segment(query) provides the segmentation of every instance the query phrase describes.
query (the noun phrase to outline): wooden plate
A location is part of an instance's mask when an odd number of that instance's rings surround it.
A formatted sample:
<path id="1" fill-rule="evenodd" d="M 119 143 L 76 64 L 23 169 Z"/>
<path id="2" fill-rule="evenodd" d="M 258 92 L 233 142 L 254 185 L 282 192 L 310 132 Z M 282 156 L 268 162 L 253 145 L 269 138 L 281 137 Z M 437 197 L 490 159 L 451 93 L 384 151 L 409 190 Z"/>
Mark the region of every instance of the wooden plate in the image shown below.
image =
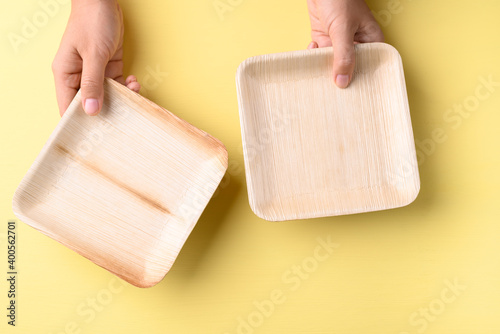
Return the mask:
<path id="1" fill-rule="evenodd" d="M 13 211 L 21 220 L 134 285 L 141 287 L 149 287 L 159 282 L 169 270 L 227 169 L 227 151 L 221 142 L 132 91 L 110 79 L 106 79 L 104 107 L 98 116 L 91 117 L 84 114 L 78 93 L 14 194 Z"/>
<path id="2" fill-rule="evenodd" d="M 401 57 L 394 48 L 384 43 L 356 45 L 356 65 L 354 78 L 348 89 L 340 89 L 335 86 L 332 73 L 332 48 L 315 49 L 260 56 L 247 59 L 239 66 L 236 77 L 248 191 L 251 209 L 261 218 L 274 221 L 341 215 L 400 207 L 411 203 L 417 196 L 420 186 L 417 162 Z"/>

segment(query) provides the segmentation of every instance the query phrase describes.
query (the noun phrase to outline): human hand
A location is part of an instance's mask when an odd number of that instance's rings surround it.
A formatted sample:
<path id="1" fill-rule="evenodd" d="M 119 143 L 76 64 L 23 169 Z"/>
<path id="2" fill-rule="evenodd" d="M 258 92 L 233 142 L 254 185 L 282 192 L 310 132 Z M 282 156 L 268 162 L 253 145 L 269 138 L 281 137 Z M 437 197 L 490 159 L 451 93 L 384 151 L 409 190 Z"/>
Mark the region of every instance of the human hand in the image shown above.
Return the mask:
<path id="1" fill-rule="evenodd" d="M 125 85 L 137 93 L 141 88 L 135 77 L 131 75 L 125 80 L 123 76 L 123 39 L 124 29 L 122 12 L 116 0 L 73 0 L 70 17 L 58 51 L 52 64 L 60 115 L 62 116 L 80 87 L 81 89 L 82 106 L 88 115 L 96 115 L 100 112 L 103 102 L 103 87 L 104 77 L 109 77 Z"/>
<path id="2" fill-rule="evenodd" d="M 311 32 L 312 42 L 309 44 L 308 49 L 322 47 L 333 46 L 334 59 L 333 66 L 333 73 L 336 85 L 341 88 L 346 88 L 351 82 L 355 64 L 355 55 L 354 44 L 358 43 L 377 42 L 383 42 L 384 38 L 381 30 L 366 4 L 363 0 L 307 0 L 311 24 Z"/>

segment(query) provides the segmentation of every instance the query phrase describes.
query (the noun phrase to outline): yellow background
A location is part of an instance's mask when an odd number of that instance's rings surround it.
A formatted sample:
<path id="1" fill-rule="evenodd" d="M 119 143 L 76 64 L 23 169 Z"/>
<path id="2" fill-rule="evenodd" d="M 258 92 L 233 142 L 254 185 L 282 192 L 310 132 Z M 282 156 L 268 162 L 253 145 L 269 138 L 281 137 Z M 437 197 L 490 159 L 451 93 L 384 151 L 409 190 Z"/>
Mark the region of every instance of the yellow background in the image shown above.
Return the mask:
<path id="1" fill-rule="evenodd" d="M 246 192 L 234 74 L 239 63 L 251 56 L 306 48 L 310 40 L 306 0 L 233 0 L 234 8 L 220 17 L 213 6 L 213 0 L 183 1 L 121 1 L 125 18 L 125 72 L 144 80 L 155 67 L 169 74 L 144 91 L 144 95 L 220 139 L 226 144 L 234 168 L 203 214 L 169 274 L 158 286 L 141 290 L 114 279 L 111 274 L 22 223 L 18 221 L 18 326 L 14 329 L 6 325 L 7 286 L 4 278 L 0 283 L 1 333 L 222 333 L 246 333 L 468 333 L 500 333 L 500 160 L 499 156 L 500 92 L 499 86 L 466 117 L 448 121 L 443 118 L 454 105 L 471 102 L 482 77 L 500 81 L 500 4 L 497 0 L 464 1 L 403 0 L 389 20 L 382 16 L 386 41 L 398 48 L 403 58 L 415 138 L 428 145 L 420 169 L 422 186 L 418 199 L 409 206 L 388 211 L 311 220 L 276 223 L 262 221 L 251 212 Z M 6 221 L 14 218 L 11 208 L 11 195 L 59 120 L 50 66 L 66 23 L 71 5 L 63 5 L 16 54 L 8 39 L 8 33 L 21 33 L 22 17 L 30 18 L 42 9 L 36 0 L 3 2 L 0 14 L 0 93 L 1 113 L 0 136 L 0 273 L 6 273 Z M 313 256 L 320 238 L 340 244 L 326 260 L 318 262 Z M 273 312 L 259 313 L 257 305 L 278 291 L 283 292 L 282 303 L 273 305 Z M 394 9 L 391 1 L 379 0 L 368 3 L 374 11 Z M 312 271 L 297 282 L 290 269 L 305 265 Z M 447 138 L 429 146 L 433 131 L 440 127 Z M 455 282 L 462 286 L 455 294 L 446 286 Z M 95 298 L 98 311 L 87 306 Z M 418 314 L 430 308 L 427 318 Z"/>

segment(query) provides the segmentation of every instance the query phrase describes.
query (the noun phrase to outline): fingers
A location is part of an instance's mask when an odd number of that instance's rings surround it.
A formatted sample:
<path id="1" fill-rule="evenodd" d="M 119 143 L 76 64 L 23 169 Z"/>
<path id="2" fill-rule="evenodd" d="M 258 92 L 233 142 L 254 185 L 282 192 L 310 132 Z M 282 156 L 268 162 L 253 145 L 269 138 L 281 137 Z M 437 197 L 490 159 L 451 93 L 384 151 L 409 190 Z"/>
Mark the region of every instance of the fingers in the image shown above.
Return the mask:
<path id="1" fill-rule="evenodd" d="M 133 75 L 128 76 L 126 80 L 124 79 L 123 74 L 123 62 L 120 57 L 120 60 L 111 60 L 107 65 L 105 71 L 105 77 L 109 77 L 122 84 L 126 86 L 130 89 L 138 93 L 140 89 L 140 85 L 137 81 L 137 78 Z"/>
<path id="2" fill-rule="evenodd" d="M 81 80 L 81 95 L 83 108 L 88 115 L 97 115 L 101 110 L 103 102 L 103 87 L 106 65 L 107 67 L 108 60 L 97 52 L 94 53 L 83 55 L 83 64 Z"/>
<path id="3" fill-rule="evenodd" d="M 320 31 L 314 31 L 314 29 L 311 33 L 311 37 L 313 42 L 316 43 L 317 47 L 319 48 L 328 47 L 332 46 L 332 41 L 329 35 L 324 33 Z"/>
<path id="4" fill-rule="evenodd" d="M 355 31 L 344 25 L 343 26 L 339 26 L 329 32 L 332 42 L 334 58 L 333 65 L 333 73 L 336 85 L 340 88 L 346 88 L 351 81 L 355 65 L 354 35 Z"/>
<path id="5" fill-rule="evenodd" d="M 126 86 L 126 81 L 123 76 L 123 62 L 120 57 L 120 59 L 116 60 L 112 60 L 107 64 L 105 72 L 105 77 L 111 78 L 116 81 Z M 135 80 L 136 81 L 137 81 L 134 76 L 132 76 Z"/>
<path id="6" fill-rule="evenodd" d="M 140 85 L 137 81 L 137 79 L 134 75 L 129 75 L 125 81 L 125 84 L 128 88 L 137 93 L 140 91 Z"/>
<path id="7" fill-rule="evenodd" d="M 138 93 L 140 89 L 140 85 L 137 81 L 137 78 L 133 75 L 129 75 L 126 80 L 121 76 L 117 78 L 112 78 L 115 80 L 128 88 L 133 91 L 137 93 Z"/>
<path id="8" fill-rule="evenodd" d="M 356 32 L 354 39 L 358 42 L 363 43 L 380 42 L 384 42 L 384 36 L 382 31 L 380 27 L 373 17 L 370 16 L 363 24 L 360 28 L 358 32 Z"/>
<path id="9" fill-rule="evenodd" d="M 307 48 L 308 49 L 313 49 L 318 48 L 318 44 L 314 41 L 311 41 Z"/>
<path id="10" fill-rule="evenodd" d="M 63 115 L 78 91 L 78 88 L 74 88 L 68 85 L 67 82 L 72 81 L 67 75 L 60 73 L 57 69 L 53 69 L 56 92 L 56 96 L 60 115 L 61 117 Z M 80 77 L 81 76 L 73 74 L 73 76 L 77 76 L 79 81 Z"/>
<path id="11" fill-rule="evenodd" d="M 78 60 L 73 59 L 69 56 L 67 57 L 58 53 L 55 58 L 52 64 L 52 68 L 56 91 L 56 96 L 60 115 L 62 116 L 70 104 L 77 92 L 80 85 L 80 73 L 72 73 L 65 68 L 71 66 L 78 62 Z M 62 57 L 65 60 L 61 60 Z"/>
<path id="12" fill-rule="evenodd" d="M 124 83 L 123 76 L 123 62 L 120 58 L 120 60 L 112 60 L 108 62 L 106 66 L 104 75 L 107 77 L 111 78 L 123 84 Z M 121 82 L 120 80 L 121 77 Z"/>

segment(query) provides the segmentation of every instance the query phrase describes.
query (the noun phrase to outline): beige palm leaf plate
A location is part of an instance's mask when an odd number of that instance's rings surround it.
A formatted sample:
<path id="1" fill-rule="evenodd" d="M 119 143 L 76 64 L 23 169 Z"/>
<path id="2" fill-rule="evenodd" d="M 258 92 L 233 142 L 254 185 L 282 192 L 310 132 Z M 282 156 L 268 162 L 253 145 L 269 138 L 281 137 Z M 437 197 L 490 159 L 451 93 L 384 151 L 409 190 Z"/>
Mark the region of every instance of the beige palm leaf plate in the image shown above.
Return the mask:
<path id="1" fill-rule="evenodd" d="M 236 77 L 246 175 L 250 206 L 259 217 L 273 221 L 299 219 L 357 213 L 400 207 L 411 203 L 417 196 L 420 186 L 417 162 L 401 57 L 393 47 L 383 43 L 357 44 L 355 73 L 351 84 L 346 90 L 335 87 L 332 72 L 333 53 L 331 48 L 298 51 L 253 57 L 243 62 L 238 69 Z"/>
<path id="2" fill-rule="evenodd" d="M 78 93 L 17 189 L 13 202 L 14 213 L 24 222 L 134 285 L 141 287 L 149 287 L 159 282 L 169 270 L 227 169 L 227 151 L 220 141 L 112 80 L 105 79 L 105 98 L 102 112 L 97 116 L 91 117 L 84 114 Z"/>

